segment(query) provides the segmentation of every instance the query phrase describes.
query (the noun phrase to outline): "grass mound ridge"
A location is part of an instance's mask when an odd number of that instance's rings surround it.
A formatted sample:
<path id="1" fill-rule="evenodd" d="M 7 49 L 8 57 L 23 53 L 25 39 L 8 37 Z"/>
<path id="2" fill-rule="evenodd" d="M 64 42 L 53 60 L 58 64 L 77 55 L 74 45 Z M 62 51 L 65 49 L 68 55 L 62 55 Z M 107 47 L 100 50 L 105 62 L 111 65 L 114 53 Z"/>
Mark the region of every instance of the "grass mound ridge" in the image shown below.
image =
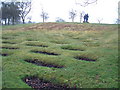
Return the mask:
<path id="1" fill-rule="evenodd" d="M 35 59 L 33 60 L 27 59 L 23 61 L 25 61 L 39 66 L 51 67 L 58 68 L 63 68 L 65 66 L 61 66 L 59 65 L 46 63 L 42 61 Z"/>
<path id="2" fill-rule="evenodd" d="M 52 43 L 59 44 L 68 44 L 70 43 L 66 41 L 62 41 L 54 40 L 56 41 L 51 41 Z"/>
<path id="3" fill-rule="evenodd" d="M 54 84 L 49 81 L 41 79 L 37 78 L 39 77 L 33 76 L 28 76 L 30 77 L 25 77 L 23 80 L 23 81 L 33 88 L 42 89 L 53 90 L 57 90 L 58 89 L 63 90 L 67 89 L 68 86 L 66 85 L 62 85 Z"/>
<path id="4" fill-rule="evenodd" d="M 3 60 L 2 59 L 3 69 L 3 78 L 2 82 L 3 88 L 32 88 L 20 79 L 24 78 L 26 75 L 31 76 L 35 76 L 39 78 L 40 79 L 46 80 L 52 82 L 53 84 L 57 83 L 58 85 L 62 85 L 66 84 L 71 87 L 82 88 L 118 88 L 118 68 L 118 29 L 117 25 L 104 25 L 106 28 L 103 27 L 103 25 L 97 25 L 94 27 L 94 24 L 78 24 L 77 23 L 78 27 L 73 23 L 69 23 L 74 25 L 69 26 L 65 26 L 65 28 L 61 28 L 61 30 L 57 30 L 57 25 L 49 28 L 46 31 L 45 26 L 46 28 L 49 23 L 45 23 L 43 27 L 38 24 L 31 24 L 26 26 L 26 24 L 22 25 L 23 24 L 16 26 L 18 25 L 3 26 L 4 30 L 2 32 L 2 37 L 9 37 L 14 39 L 12 39 L 7 40 L 3 39 L 3 41 L 14 42 L 17 44 L 10 44 L 4 43 L 0 46 L 2 51 L 0 53 L 7 54 L 9 55 L 7 56 L 1 56 Z M 23 61 L 26 59 L 37 59 L 43 62 L 57 65 L 64 66 L 64 68 L 52 68 L 40 66 L 27 62 Z M 41 54 L 39 53 L 34 53 L 30 50 L 43 51 L 51 53 L 56 53 L 61 55 L 58 56 Z M 81 49 L 82 48 L 86 50 L 84 51 L 79 51 L 65 50 L 61 48 L 63 46 L 71 46 L 71 48 Z M 42 44 L 43 45 L 47 45 L 48 47 L 49 48 L 26 46 L 27 43 L 32 43 L 36 45 Z M 95 61 L 87 61 L 79 59 L 75 59 L 76 56 L 83 56 L 89 58 L 86 60 L 90 59 L 97 60 Z M 4 47 L 17 47 L 21 49 L 14 50 L 6 49 L 2 49 L 2 45 Z M 59 44 L 53 43 L 50 41 L 57 41 L 61 43 L 69 43 L 67 44 Z M 34 26 L 38 26 L 38 29 L 33 28 L 29 29 L 29 28 Z M 13 34 L 16 34 L 20 36 L 13 36 Z M 27 41 L 27 39 L 31 39 L 33 41 Z M 54 24 L 52 23 L 48 27 Z M 39 27 L 41 27 L 44 29 L 40 29 Z M 53 27 L 53 30 L 49 29 Z M 108 27 L 113 27 L 109 29 Z M 99 40 L 94 40 L 97 38 Z M 79 39 L 74 39 L 74 38 L 78 38 Z M 89 26 L 93 26 L 93 27 L 89 27 Z M 60 27 L 62 27 L 61 24 Z M 12 29 L 13 27 L 14 31 Z"/>
<path id="5" fill-rule="evenodd" d="M 85 49 L 81 48 L 74 47 L 68 46 L 64 46 L 60 48 L 67 50 L 68 50 L 81 51 L 85 51 Z"/>
<path id="6" fill-rule="evenodd" d="M 33 39 L 28 39 L 25 41 L 37 41 L 39 40 Z"/>

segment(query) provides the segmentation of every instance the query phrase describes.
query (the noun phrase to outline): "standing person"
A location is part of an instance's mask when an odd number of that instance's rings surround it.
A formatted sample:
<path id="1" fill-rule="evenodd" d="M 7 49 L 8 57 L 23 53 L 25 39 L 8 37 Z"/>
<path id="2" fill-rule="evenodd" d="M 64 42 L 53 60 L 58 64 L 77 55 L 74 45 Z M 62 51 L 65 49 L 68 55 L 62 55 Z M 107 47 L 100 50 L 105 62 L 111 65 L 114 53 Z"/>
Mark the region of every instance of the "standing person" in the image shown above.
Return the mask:
<path id="1" fill-rule="evenodd" d="M 87 22 L 86 21 L 86 14 L 84 15 L 84 19 L 83 23 Z"/>
<path id="2" fill-rule="evenodd" d="M 86 21 L 88 24 L 88 18 L 89 18 L 88 14 L 86 14 Z"/>

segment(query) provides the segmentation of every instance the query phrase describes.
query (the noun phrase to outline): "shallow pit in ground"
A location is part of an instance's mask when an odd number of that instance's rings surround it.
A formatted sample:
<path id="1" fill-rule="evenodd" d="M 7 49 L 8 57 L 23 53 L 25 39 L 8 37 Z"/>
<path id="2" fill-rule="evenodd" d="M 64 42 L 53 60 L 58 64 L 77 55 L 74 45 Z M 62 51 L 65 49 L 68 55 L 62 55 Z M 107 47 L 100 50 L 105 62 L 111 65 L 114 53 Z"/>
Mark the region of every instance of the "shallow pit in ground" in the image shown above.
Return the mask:
<path id="1" fill-rule="evenodd" d="M 50 55 L 61 55 L 53 52 L 41 51 L 31 51 L 31 52 L 43 54 Z"/>
<path id="2" fill-rule="evenodd" d="M 66 48 L 62 47 L 62 49 L 68 50 L 79 51 L 84 51 L 84 49 L 80 49 L 74 48 Z"/>
<path id="3" fill-rule="evenodd" d="M 2 37 L 2 39 L 8 40 L 9 39 L 14 39 L 10 37 Z"/>
<path id="4" fill-rule="evenodd" d="M 30 63 L 40 66 L 50 67 L 59 68 L 63 68 L 65 66 L 59 65 L 54 64 L 46 63 L 37 59 L 32 60 L 28 59 L 25 59 L 27 60 L 23 60 L 25 61 L 29 63 Z"/>
<path id="5" fill-rule="evenodd" d="M 82 56 L 77 56 L 73 58 L 76 58 L 74 59 L 80 60 L 89 61 L 93 61 L 93 62 L 97 60 L 86 57 Z"/>
<path id="6" fill-rule="evenodd" d="M 0 53 L 0 56 L 8 56 L 10 54 L 4 53 Z"/>
<path id="7" fill-rule="evenodd" d="M 49 47 L 46 45 L 39 45 L 29 44 L 25 44 L 28 46 L 40 47 Z"/>
<path id="8" fill-rule="evenodd" d="M 69 85 L 63 85 L 55 84 L 50 81 L 44 80 L 45 79 L 40 79 L 36 76 L 26 76 L 23 80 L 26 84 L 35 89 L 40 90 L 44 89 L 47 90 L 65 90 L 70 87 L 67 86 Z"/>
<path id="9" fill-rule="evenodd" d="M 5 41 L 2 41 L 2 43 L 9 44 L 15 44 L 17 43 Z"/>
<path id="10" fill-rule="evenodd" d="M 2 47 L 2 49 L 20 49 L 17 47 Z"/>

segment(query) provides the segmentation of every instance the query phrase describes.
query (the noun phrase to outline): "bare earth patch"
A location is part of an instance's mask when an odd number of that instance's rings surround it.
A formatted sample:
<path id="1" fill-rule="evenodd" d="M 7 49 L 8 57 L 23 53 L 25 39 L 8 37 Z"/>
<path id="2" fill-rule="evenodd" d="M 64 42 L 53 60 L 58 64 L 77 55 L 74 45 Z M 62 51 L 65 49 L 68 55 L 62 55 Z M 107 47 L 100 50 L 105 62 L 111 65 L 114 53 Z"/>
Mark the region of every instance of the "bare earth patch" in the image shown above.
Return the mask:
<path id="1" fill-rule="evenodd" d="M 70 23 L 72 24 L 68 23 L 39 23 L 41 24 L 32 25 L 31 27 L 29 26 L 24 27 L 26 28 L 22 28 L 22 30 L 37 30 L 37 29 L 41 30 L 45 29 L 43 30 L 75 30 L 80 31 L 83 30 L 81 31 L 88 30 L 86 31 L 90 30 L 89 31 L 93 30 L 97 31 L 95 30 L 110 30 L 113 28 L 110 26 L 101 25 L 97 25 L 83 24 L 74 24 Z"/>
<path id="2" fill-rule="evenodd" d="M 43 80 L 44 79 L 39 79 L 39 78 L 35 76 L 30 76 L 32 77 L 25 77 L 23 80 L 23 81 L 33 88 L 37 89 L 38 90 L 44 90 L 42 89 L 47 90 L 66 90 L 67 88 L 67 86 L 65 85 L 60 85 L 54 84 L 49 81 Z"/>

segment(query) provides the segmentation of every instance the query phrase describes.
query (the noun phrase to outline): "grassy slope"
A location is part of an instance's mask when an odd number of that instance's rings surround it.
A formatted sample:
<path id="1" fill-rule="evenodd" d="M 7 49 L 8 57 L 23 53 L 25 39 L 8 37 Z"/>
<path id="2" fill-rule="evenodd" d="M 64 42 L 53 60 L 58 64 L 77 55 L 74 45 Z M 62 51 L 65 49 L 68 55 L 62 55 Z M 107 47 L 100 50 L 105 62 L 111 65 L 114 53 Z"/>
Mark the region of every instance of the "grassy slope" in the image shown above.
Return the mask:
<path id="1" fill-rule="evenodd" d="M 65 84 L 65 83 L 72 87 L 75 86 L 75 87 L 84 88 L 109 88 L 118 87 L 118 54 L 118 47 L 117 45 L 118 41 L 118 37 L 116 25 L 106 25 L 84 24 L 74 24 L 68 23 L 62 24 L 50 23 L 45 25 L 39 24 L 30 25 L 11 27 L 13 26 L 3 27 L 3 34 L 2 32 L 3 42 L 12 42 L 16 44 L 11 44 L 3 43 L 2 45 L 5 47 L 17 47 L 21 49 L 19 49 L 14 50 L 4 49 L 3 48 L 2 53 L 6 53 L 11 54 L 11 55 L 4 57 L 5 56 L 2 57 L 3 67 L 3 87 L 6 88 L 31 88 L 21 80 L 27 75 L 30 76 L 34 75 L 45 79 L 53 82 L 54 83 Z M 66 68 L 58 69 L 33 65 L 24 61 L 26 59 L 38 59 L 47 63 L 52 63 L 62 65 L 66 66 L 64 67 Z M 31 52 L 31 50 L 37 50 L 57 53 L 62 55 L 56 56 L 40 54 L 39 54 Z M 94 59 L 97 61 L 93 62 L 92 62 L 80 60 L 75 59 L 76 56 L 82 56 Z M 44 47 L 26 46 L 26 44 L 39 45 L 46 45 L 49 47 Z M 78 51 L 62 49 L 63 48 L 80 49 L 85 50 L 83 51 Z M 82 27 L 85 30 L 77 30 Z M 65 24 L 66 25 L 71 25 L 66 28 Z M 61 29 L 61 26 L 63 26 L 63 29 Z M 48 25 L 50 26 L 45 26 Z M 7 38 L 9 39 L 4 39 Z"/>

